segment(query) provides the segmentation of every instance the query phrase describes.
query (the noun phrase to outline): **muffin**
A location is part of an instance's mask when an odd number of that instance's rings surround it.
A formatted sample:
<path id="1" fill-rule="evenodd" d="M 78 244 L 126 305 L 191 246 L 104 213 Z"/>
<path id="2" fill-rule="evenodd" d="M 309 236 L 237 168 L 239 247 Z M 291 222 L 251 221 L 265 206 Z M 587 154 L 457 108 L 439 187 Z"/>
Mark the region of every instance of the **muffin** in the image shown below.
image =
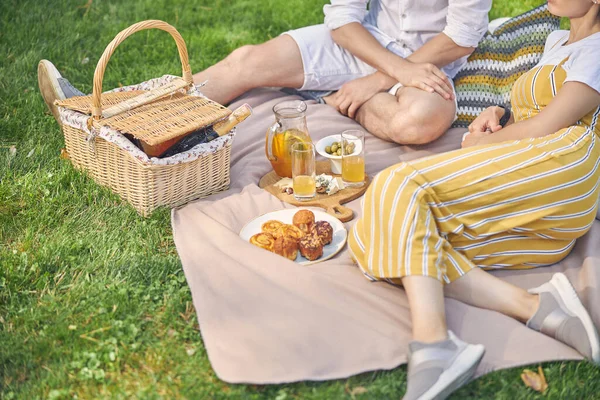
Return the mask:
<path id="1" fill-rule="evenodd" d="M 314 229 L 310 233 L 301 238 L 299 242 L 299 249 L 302 256 L 311 261 L 313 261 L 319 258 L 323 255 L 323 245 L 319 237 Z"/>
<path id="2" fill-rule="evenodd" d="M 333 234 L 333 229 L 329 222 L 325 221 L 317 221 L 315 225 L 315 230 L 318 237 L 320 238 L 323 245 L 324 246 L 332 242 Z"/>
<path id="3" fill-rule="evenodd" d="M 294 214 L 292 224 L 297 227 L 306 234 L 310 232 L 315 222 L 315 216 L 313 212 L 309 210 L 300 210 Z"/>

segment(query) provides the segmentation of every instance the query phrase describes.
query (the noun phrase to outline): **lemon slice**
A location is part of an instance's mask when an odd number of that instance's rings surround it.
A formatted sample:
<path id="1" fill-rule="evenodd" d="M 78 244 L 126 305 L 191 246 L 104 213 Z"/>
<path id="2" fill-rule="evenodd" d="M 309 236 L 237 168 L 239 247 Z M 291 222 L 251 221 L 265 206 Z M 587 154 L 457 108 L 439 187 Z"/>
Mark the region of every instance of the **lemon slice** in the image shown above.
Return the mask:
<path id="1" fill-rule="evenodd" d="M 313 141 L 305 134 L 297 134 L 290 130 L 284 132 L 284 140 L 288 145 L 291 152 L 291 146 L 296 143 L 298 142 L 303 143 L 310 143 Z"/>

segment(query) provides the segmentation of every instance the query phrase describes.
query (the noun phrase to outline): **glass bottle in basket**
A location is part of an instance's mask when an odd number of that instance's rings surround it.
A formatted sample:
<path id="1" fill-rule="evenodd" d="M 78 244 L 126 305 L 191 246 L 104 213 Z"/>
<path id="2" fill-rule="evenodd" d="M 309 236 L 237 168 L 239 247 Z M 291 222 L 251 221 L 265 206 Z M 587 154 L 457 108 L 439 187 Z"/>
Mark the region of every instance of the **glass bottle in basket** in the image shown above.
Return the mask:
<path id="1" fill-rule="evenodd" d="M 292 177 L 292 146 L 296 143 L 313 143 L 308 133 L 305 114 L 307 107 L 303 101 L 297 100 L 285 101 L 277 104 L 272 108 L 275 115 L 276 122 L 267 130 L 265 148 L 266 155 L 277 175 L 281 177 Z"/>

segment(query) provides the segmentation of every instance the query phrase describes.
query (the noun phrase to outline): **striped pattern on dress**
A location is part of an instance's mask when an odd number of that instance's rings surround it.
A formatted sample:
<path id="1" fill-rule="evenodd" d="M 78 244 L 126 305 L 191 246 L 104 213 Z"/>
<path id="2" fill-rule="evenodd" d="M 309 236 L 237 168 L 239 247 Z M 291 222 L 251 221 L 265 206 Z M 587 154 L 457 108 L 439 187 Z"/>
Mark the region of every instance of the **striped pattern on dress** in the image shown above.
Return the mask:
<path id="1" fill-rule="evenodd" d="M 584 117 L 576 124 L 548 136 L 467 148 L 389 167 L 375 177 L 363 200 L 363 214 L 351 231 L 349 245 L 351 255 L 369 279 L 399 283 L 400 278 L 412 275 L 430 276 L 448 284 L 475 267 L 490 269 L 532 268 L 554 264 L 569 254 L 577 239 L 589 230 L 595 217 L 599 190 L 600 165 L 599 124 L 600 107 Z M 558 65 L 542 65 L 519 77 L 512 90 L 512 107 L 517 121 L 533 117 L 549 103 L 559 90 L 567 75 L 562 66 L 564 62 Z"/>

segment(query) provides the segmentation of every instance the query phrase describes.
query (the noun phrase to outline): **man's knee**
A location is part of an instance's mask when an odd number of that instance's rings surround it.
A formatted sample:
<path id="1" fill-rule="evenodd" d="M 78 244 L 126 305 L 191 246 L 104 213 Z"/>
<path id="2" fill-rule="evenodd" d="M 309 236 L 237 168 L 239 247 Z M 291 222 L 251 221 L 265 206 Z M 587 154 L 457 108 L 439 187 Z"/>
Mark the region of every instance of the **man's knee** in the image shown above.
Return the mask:
<path id="1" fill-rule="evenodd" d="M 395 142 L 402 144 L 413 144 L 417 145 L 429 143 L 435 140 L 444 134 L 449 128 L 453 121 L 455 113 L 454 106 L 434 106 L 433 104 L 416 101 L 409 104 L 399 104 L 399 109 L 390 122 L 389 127 L 388 137 Z"/>
<path id="2" fill-rule="evenodd" d="M 226 57 L 225 61 L 229 67 L 237 73 L 242 73 L 251 69 L 253 64 L 254 56 L 256 49 L 257 45 L 245 45 L 236 49 Z"/>

